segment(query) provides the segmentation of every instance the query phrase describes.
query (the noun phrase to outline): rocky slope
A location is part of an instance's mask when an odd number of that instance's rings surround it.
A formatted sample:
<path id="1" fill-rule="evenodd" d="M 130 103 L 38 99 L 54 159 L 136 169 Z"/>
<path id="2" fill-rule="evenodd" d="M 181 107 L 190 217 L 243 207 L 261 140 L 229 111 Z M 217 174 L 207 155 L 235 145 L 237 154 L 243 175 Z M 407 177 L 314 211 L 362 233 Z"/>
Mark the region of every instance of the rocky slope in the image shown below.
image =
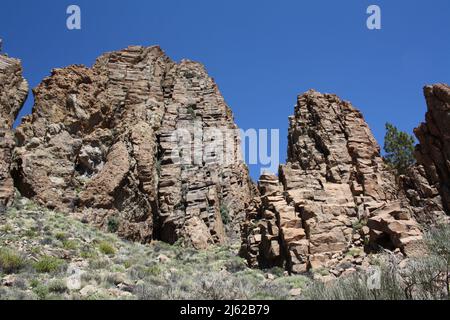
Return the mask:
<path id="1" fill-rule="evenodd" d="M 263 175 L 259 183 L 261 198 L 254 201 L 254 206 L 249 210 L 248 220 L 243 226 L 243 245 L 241 251 L 251 265 L 260 267 L 281 266 L 294 273 L 300 273 L 308 270 L 325 268 L 335 275 L 367 266 L 365 252 L 382 247 L 391 250 L 398 249 L 404 256 L 420 252 L 421 228 L 414 218 L 414 211 L 408 199 L 396 182 L 395 176 L 388 170 L 380 154 L 380 149 L 362 115 L 350 103 L 340 100 L 337 96 L 310 91 L 298 97 L 295 113 L 290 119 L 288 155 L 287 164 L 280 167 L 279 177 Z"/>
<path id="2" fill-rule="evenodd" d="M 117 232 L 121 236 L 134 241 L 147 242 L 157 239 L 173 243 L 182 238 L 200 249 L 215 243 L 220 244 L 226 241 L 226 228 L 231 234 L 251 197 L 251 187 L 246 166 L 240 159 L 239 137 L 230 111 L 213 80 L 208 75 L 201 64 L 184 60 L 178 64 L 169 59 L 159 47 L 130 47 L 124 50 L 103 55 L 98 59 L 93 67 L 75 66 L 55 70 L 34 90 L 35 102 L 32 114 L 26 117 L 16 131 L 18 145 L 15 150 L 13 174 L 19 191 L 24 195 L 50 208 L 65 212 L 71 212 L 96 225 Z M 218 152 L 207 152 L 206 147 L 211 141 L 223 146 L 234 156 L 226 163 L 220 159 Z M 212 129 L 223 133 L 218 139 L 210 134 Z M 233 224 L 224 228 L 224 220 L 231 220 Z"/>
<path id="3" fill-rule="evenodd" d="M 103 232 L 94 227 L 74 219 L 69 215 L 56 212 L 41 207 L 27 199 L 18 197 L 13 205 L 0 218 L 0 300 L 40 299 L 53 300 L 65 299 L 70 300 L 140 299 L 145 300 L 172 299 L 298 299 L 301 292 L 310 283 L 309 279 L 303 276 L 292 277 L 284 275 L 282 270 L 274 270 L 266 275 L 260 270 L 250 270 L 246 265 L 245 259 L 238 258 L 235 245 L 212 246 L 204 250 L 196 250 L 189 246 L 171 245 L 158 241 L 143 245 L 121 239 L 114 234 Z"/>
<path id="4" fill-rule="evenodd" d="M 7 206 L 11 204 L 14 194 L 14 185 L 10 174 L 11 154 L 15 144 L 14 137 L 11 131 L 14 121 L 19 111 L 26 99 L 28 92 L 28 85 L 22 74 L 22 68 L 19 60 L 8 57 L 0 54 L 0 213 L 4 211 Z"/>

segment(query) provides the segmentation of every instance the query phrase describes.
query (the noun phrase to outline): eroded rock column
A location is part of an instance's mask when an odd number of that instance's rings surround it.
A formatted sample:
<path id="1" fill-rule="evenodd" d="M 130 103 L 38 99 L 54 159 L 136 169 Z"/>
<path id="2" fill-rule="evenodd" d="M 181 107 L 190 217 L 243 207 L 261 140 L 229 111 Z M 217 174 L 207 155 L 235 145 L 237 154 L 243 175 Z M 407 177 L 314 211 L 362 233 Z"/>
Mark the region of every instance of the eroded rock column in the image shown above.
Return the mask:
<path id="1" fill-rule="evenodd" d="M 13 202 L 15 190 L 13 181 L 10 172 L 12 151 L 15 144 L 14 136 L 12 132 L 12 127 L 17 115 L 24 103 L 28 94 L 28 84 L 22 75 L 22 67 L 20 61 L 0 54 L 0 213 Z"/>

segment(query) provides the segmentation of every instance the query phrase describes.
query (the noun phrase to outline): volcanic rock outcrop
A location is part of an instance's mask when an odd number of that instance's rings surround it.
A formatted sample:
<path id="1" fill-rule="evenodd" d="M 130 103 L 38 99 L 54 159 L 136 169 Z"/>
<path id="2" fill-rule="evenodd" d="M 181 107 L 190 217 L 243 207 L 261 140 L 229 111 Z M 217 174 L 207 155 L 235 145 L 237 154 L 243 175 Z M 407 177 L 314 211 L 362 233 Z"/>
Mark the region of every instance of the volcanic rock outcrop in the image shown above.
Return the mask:
<path id="1" fill-rule="evenodd" d="M 55 70 L 34 90 L 35 102 L 32 114 L 24 118 L 16 133 L 18 145 L 15 150 L 13 174 L 18 188 L 22 194 L 50 208 L 79 215 L 83 219 L 134 241 L 146 242 L 157 239 L 173 243 L 181 239 L 191 242 L 196 248 L 204 248 L 211 244 L 225 242 L 227 228 L 232 235 L 233 225 L 224 227 L 224 222 L 238 220 L 251 198 L 251 185 L 246 166 L 240 159 L 239 136 L 230 111 L 214 82 L 199 63 L 184 60 L 176 64 L 158 47 L 143 47 L 133 46 L 121 51 L 103 54 L 91 68 L 77 65 Z M 232 161 L 223 162 L 218 151 L 205 150 L 210 142 L 220 145 L 233 155 Z M 212 128 L 224 135 L 210 135 Z"/>
<path id="2" fill-rule="evenodd" d="M 366 246 L 400 249 L 404 254 L 411 254 L 419 249 L 419 244 L 422 237 L 419 225 L 412 217 L 412 212 L 408 200 L 399 189 L 394 176 L 387 168 L 380 154 L 380 149 L 362 115 L 350 103 L 340 100 L 337 96 L 310 91 L 298 97 L 294 116 L 290 117 L 289 139 L 287 164 L 280 166 L 279 179 L 275 176 L 263 175 L 259 184 L 261 196 L 249 210 L 247 222 L 243 224 L 243 242 L 241 253 L 252 266 L 266 267 L 281 266 L 294 273 L 323 268 L 329 269 L 334 275 L 339 275 L 347 269 L 354 269 L 364 263 L 364 253 L 362 249 Z"/>
<path id="3" fill-rule="evenodd" d="M 22 67 L 20 61 L 0 54 L 0 214 L 12 201 L 15 193 L 13 181 L 10 174 L 11 158 L 11 154 L 15 144 L 14 136 L 11 130 L 15 119 L 22 106 L 25 101 L 28 94 L 28 84 L 22 75 Z"/>
<path id="4" fill-rule="evenodd" d="M 414 206 L 415 215 L 418 221 L 425 224 L 431 224 L 448 220 L 448 217 L 443 212 L 450 213 L 450 95 L 450 86 L 443 84 L 438 84 L 430 86 L 425 86 L 424 91 L 428 109 L 426 114 L 424 123 L 414 130 L 415 134 L 419 141 L 415 151 L 415 156 L 418 162 L 401 181 L 408 197 Z"/>
<path id="5" fill-rule="evenodd" d="M 34 91 L 35 101 L 32 114 L 25 117 L 13 136 L 12 125 L 27 96 L 28 89 L 19 61 L 0 55 L 0 211 L 11 204 L 16 187 L 22 195 L 50 208 L 69 213 L 130 240 L 146 243 L 156 239 L 172 243 L 183 240 L 198 249 L 226 242 L 229 237 L 242 236 L 241 253 L 252 267 L 270 268 L 278 265 L 293 273 L 325 269 L 334 277 L 368 266 L 367 252 L 385 247 L 403 255 L 413 255 L 421 251 L 422 224 L 434 223 L 446 217 L 450 207 L 450 137 L 447 132 L 450 114 L 450 86 L 436 85 L 424 88 L 428 109 L 425 123 L 415 130 L 420 143 L 416 149 L 417 164 L 398 180 L 385 164 L 380 154 L 380 149 L 361 113 L 350 104 L 333 95 L 310 91 L 298 97 L 294 115 L 290 117 L 287 163 L 279 168 L 279 175 L 262 174 L 256 189 L 248 177 L 248 170 L 242 159 L 239 132 L 232 115 L 218 89 L 201 64 L 186 60 L 176 64 L 158 47 L 133 46 L 123 50 L 102 55 L 91 68 L 79 65 L 54 70 Z"/>

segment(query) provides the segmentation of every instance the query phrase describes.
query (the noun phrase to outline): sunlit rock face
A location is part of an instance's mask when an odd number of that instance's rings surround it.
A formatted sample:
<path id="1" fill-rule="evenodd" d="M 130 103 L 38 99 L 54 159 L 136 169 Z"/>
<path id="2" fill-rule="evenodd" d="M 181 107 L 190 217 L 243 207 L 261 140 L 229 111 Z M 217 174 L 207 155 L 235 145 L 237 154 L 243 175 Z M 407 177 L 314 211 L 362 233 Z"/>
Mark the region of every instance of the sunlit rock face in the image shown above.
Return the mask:
<path id="1" fill-rule="evenodd" d="M 380 149 L 361 113 L 350 104 L 334 95 L 318 93 L 312 90 L 298 97 L 294 115 L 290 117 L 287 164 L 280 166 L 279 177 L 262 175 L 259 185 L 261 196 L 254 200 L 247 216 L 247 221 L 243 226 L 243 242 L 241 253 L 252 266 L 266 267 L 281 266 L 293 273 L 299 273 L 314 269 L 327 268 L 335 277 L 348 270 L 355 270 L 368 264 L 364 251 L 381 246 L 393 250 L 397 248 L 404 254 L 412 254 L 420 249 L 421 231 L 419 225 L 412 216 L 412 209 L 408 200 L 398 186 L 395 177 L 386 166 L 380 154 Z"/>
<path id="2" fill-rule="evenodd" d="M 172 243 L 182 239 L 193 244 L 197 248 L 223 243 L 236 232 L 238 219 L 244 217 L 244 209 L 251 198 L 251 186 L 246 165 L 240 159 L 239 136 L 231 113 L 213 80 L 208 75 L 201 64 L 184 60 L 176 64 L 158 47 L 135 47 L 100 56 L 92 68 L 76 65 L 54 70 L 34 91 L 35 103 L 32 114 L 24 118 L 16 133 L 18 144 L 14 154 L 14 175 L 17 186 L 22 194 L 50 208 L 74 214 L 87 221 L 134 241 L 147 242 L 157 238 Z M 225 163 L 203 152 L 209 138 L 206 128 L 214 128 L 235 134 L 230 138 L 237 143 L 227 145 L 237 156 Z M 189 139 L 180 146 L 180 140 L 174 139 L 177 132 Z M 187 161 L 191 150 L 200 161 Z"/>

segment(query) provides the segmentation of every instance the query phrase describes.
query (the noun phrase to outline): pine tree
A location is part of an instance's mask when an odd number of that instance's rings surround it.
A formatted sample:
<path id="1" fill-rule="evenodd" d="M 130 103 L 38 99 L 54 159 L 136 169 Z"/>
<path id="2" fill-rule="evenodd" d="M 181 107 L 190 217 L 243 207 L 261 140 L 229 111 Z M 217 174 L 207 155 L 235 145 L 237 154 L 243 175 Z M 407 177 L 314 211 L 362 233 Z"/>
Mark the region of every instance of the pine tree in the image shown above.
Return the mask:
<path id="1" fill-rule="evenodd" d="M 396 170 L 399 175 L 405 173 L 408 167 L 409 167 L 415 163 L 414 154 L 413 156 L 415 140 L 414 137 L 405 132 L 400 131 L 393 125 L 389 123 L 386 123 L 386 133 L 384 145 L 384 149 L 386 153 L 385 158 L 386 161 L 392 168 Z"/>

